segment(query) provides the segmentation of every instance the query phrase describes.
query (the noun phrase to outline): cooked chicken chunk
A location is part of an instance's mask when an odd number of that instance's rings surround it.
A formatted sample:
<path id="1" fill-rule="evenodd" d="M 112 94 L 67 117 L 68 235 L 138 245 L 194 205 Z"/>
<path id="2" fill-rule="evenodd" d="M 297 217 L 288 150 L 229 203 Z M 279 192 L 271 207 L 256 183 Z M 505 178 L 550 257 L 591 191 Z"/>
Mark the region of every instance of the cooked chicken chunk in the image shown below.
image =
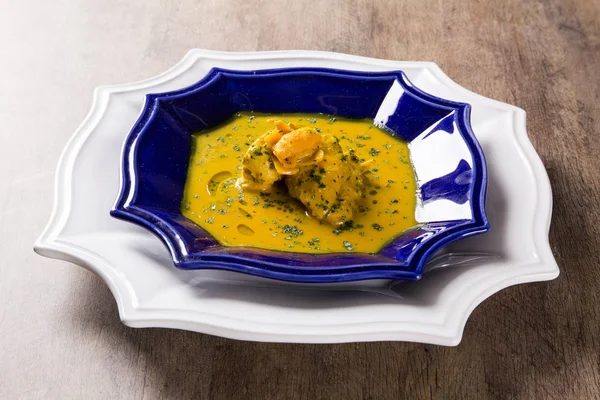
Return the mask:
<path id="1" fill-rule="evenodd" d="M 273 120 L 275 128 L 262 135 L 253 142 L 244 155 L 243 164 L 242 177 L 239 182 L 240 187 L 244 189 L 263 191 L 267 190 L 277 181 L 281 179 L 280 173 L 276 167 L 271 152 L 272 147 L 282 139 L 283 135 L 292 131 L 292 127 L 280 120 Z"/>
<path id="2" fill-rule="evenodd" d="M 282 177 L 276 170 L 269 148 L 269 145 L 265 142 L 265 138 L 273 131 L 271 131 L 255 140 L 248 149 L 244 156 L 243 161 L 242 177 L 239 183 L 243 189 L 262 191 L 267 190 L 277 181 Z"/>
<path id="3" fill-rule="evenodd" d="M 302 127 L 284 135 L 272 148 L 273 154 L 284 167 L 288 169 L 295 169 L 299 166 L 316 162 L 315 158 L 319 152 L 319 147 L 322 140 L 321 134 L 315 130 L 307 127 Z"/>
<path id="4" fill-rule="evenodd" d="M 357 157 L 353 154 L 344 154 L 336 137 L 324 135 L 321 149 L 324 153 L 323 159 L 318 163 L 311 166 L 301 167 L 298 173 L 287 177 L 285 181 L 290 195 L 303 203 L 311 215 L 332 225 L 340 225 L 352 219 L 358 207 L 359 201 L 365 197 L 366 175 L 366 168 L 361 165 Z"/>
<path id="5" fill-rule="evenodd" d="M 324 135 L 315 129 L 303 127 L 297 129 L 277 119 L 274 129 L 259 137 L 249 148 L 244 156 L 243 165 L 243 175 L 240 181 L 240 186 L 245 189 L 266 191 L 278 180 L 284 177 L 290 195 L 303 203 L 311 215 L 332 225 L 339 225 L 351 220 L 356 211 L 360 199 L 365 197 L 366 176 L 367 170 L 353 153 L 344 154 L 337 138 L 331 135 Z"/>

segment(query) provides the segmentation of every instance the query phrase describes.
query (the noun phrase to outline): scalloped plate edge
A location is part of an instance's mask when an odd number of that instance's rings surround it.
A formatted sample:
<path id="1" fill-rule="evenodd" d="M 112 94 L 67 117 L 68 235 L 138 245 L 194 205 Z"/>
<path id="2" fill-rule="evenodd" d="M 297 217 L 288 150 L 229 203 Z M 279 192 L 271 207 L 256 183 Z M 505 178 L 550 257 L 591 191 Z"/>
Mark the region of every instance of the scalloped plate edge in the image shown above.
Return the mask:
<path id="1" fill-rule="evenodd" d="M 106 281 L 117 302 L 121 319 L 127 325 L 133 327 L 160 327 L 191 330 L 241 340 L 280 342 L 329 343 L 390 340 L 414 341 L 451 346 L 460 342 L 467 319 L 475 307 L 499 290 L 517 284 L 555 279 L 560 273 L 551 251 L 548 239 L 552 208 L 552 196 L 549 179 L 541 160 L 532 145 L 527 135 L 524 110 L 517 107 L 487 98 L 467 90 L 450 79 L 434 62 L 401 62 L 327 52 L 311 51 L 226 52 L 195 49 L 188 52 L 182 60 L 169 70 L 154 77 L 134 83 L 99 87 L 94 92 L 91 110 L 68 142 L 60 157 L 56 172 L 53 208 L 48 224 L 34 245 L 34 250 L 40 255 L 76 263 L 96 273 Z M 140 308 L 135 293 L 126 278 L 98 255 L 59 237 L 70 210 L 72 177 L 71 169 L 82 147 L 104 115 L 112 93 L 129 92 L 146 89 L 167 82 L 183 73 L 199 59 L 214 60 L 238 60 L 285 59 L 289 58 L 325 59 L 359 63 L 382 67 L 399 68 L 412 66 L 425 67 L 441 83 L 498 109 L 510 112 L 513 118 L 514 136 L 536 179 L 536 207 L 533 238 L 540 262 L 528 265 L 537 267 L 534 273 L 516 273 L 491 286 L 484 286 L 479 280 L 471 286 L 480 288 L 479 293 L 463 307 L 461 318 L 446 319 L 441 325 L 435 325 L 439 333 L 433 334 L 405 323 L 371 323 L 367 327 L 359 325 L 336 325 L 337 334 L 331 332 L 331 326 L 302 326 L 309 329 L 304 333 L 293 333 L 293 326 L 288 333 L 275 331 L 283 326 L 228 319 L 216 314 L 200 314 L 177 310 L 160 310 Z M 522 268 L 512 268 L 517 272 Z"/>

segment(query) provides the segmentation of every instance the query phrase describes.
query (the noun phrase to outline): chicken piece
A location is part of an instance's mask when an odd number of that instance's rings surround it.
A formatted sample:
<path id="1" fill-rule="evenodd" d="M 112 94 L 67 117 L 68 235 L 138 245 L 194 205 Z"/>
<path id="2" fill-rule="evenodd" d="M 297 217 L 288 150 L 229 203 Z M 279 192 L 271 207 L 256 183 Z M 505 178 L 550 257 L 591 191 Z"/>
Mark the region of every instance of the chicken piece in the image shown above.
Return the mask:
<path id="1" fill-rule="evenodd" d="M 265 191 L 269 189 L 274 183 L 284 177 L 290 195 L 304 204 L 310 214 L 316 218 L 335 226 L 341 225 L 353 218 L 360 200 L 365 197 L 365 187 L 367 183 L 367 166 L 372 160 L 361 163 L 353 153 L 344 154 L 337 138 L 331 135 L 324 135 L 315 129 L 306 127 L 295 128 L 280 120 L 274 120 L 275 128 L 259 137 L 249 148 L 244 156 L 243 165 L 243 174 L 239 184 L 244 189 Z"/>
<path id="2" fill-rule="evenodd" d="M 333 136 L 323 135 L 321 149 L 324 154 L 322 160 L 317 164 L 301 167 L 298 173 L 288 176 L 285 179 L 289 194 L 303 203 L 311 215 L 332 225 L 339 226 L 352 219 L 358 207 L 360 200 L 365 197 L 367 178 L 367 167 L 361 165 L 359 159 L 353 154 L 344 154 L 337 138 Z"/>
<path id="3" fill-rule="evenodd" d="M 280 120 L 268 120 L 268 122 L 274 122 L 275 128 L 262 135 L 253 142 L 244 155 L 243 164 L 242 176 L 239 181 L 239 186 L 243 189 L 263 191 L 267 190 L 277 181 L 281 179 L 281 175 L 275 167 L 274 160 L 270 152 L 273 146 L 280 141 L 283 135 L 293 130 L 288 124 Z"/>
<path id="4" fill-rule="evenodd" d="M 296 128 L 291 123 L 289 124 L 284 121 L 280 120 L 278 120 L 268 119 L 267 122 L 272 122 L 275 124 L 275 128 L 285 134 Z"/>
<path id="5" fill-rule="evenodd" d="M 269 150 L 269 145 L 265 142 L 265 138 L 273 132 L 271 131 L 256 139 L 250 146 L 244 156 L 243 163 L 242 176 L 239 181 L 239 186 L 243 189 L 262 191 L 268 190 L 275 182 L 281 179 L 281 175 L 277 172 Z"/>
<path id="6" fill-rule="evenodd" d="M 315 157 L 318 156 L 322 139 L 321 134 L 314 129 L 306 127 L 301 127 L 290 132 L 282 136 L 280 140 L 272 147 L 273 154 L 283 166 L 284 168 L 293 169 L 306 164 L 312 164 L 318 161 Z"/>
<path id="7" fill-rule="evenodd" d="M 282 120 L 278 120 L 268 119 L 267 122 L 274 122 L 275 128 L 263 135 L 265 143 L 268 145 L 269 150 L 282 138 L 284 134 L 288 133 L 294 129 L 292 124 L 288 124 Z"/>

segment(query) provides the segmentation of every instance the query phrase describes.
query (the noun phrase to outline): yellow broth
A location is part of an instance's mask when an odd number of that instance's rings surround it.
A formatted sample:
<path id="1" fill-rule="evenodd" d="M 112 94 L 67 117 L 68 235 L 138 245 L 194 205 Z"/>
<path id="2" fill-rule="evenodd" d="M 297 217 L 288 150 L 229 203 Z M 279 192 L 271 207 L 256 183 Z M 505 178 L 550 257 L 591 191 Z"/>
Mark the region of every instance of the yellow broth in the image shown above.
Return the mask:
<path id="1" fill-rule="evenodd" d="M 319 114 L 303 114 L 271 115 L 243 112 L 218 127 L 196 133 L 192 137 L 191 155 L 182 203 L 182 214 L 203 228 L 224 246 L 248 246 L 281 251 L 311 253 L 352 252 L 375 253 L 408 228 L 415 226 L 416 186 L 414 172 L 410 163 L 407 143 L 374 126 L 370 120 L 355 120 L 335 118 Z M 266 122 L 270 118 L 281 119 L 298 127 L 309 126 L 338 137 L 345 153 L 353 149 L 359 158 L 376 160 L 372 168 L 373 185 L 367 189 L 367 194 L 351 223 L 341 228 L 334 227 L 309 216 L 300 202 L 290 197 L 283 182 L 279 182 L 267 193 L 240 190 L 235 184 L 242 172 L 242 158 L 251 143 L 260 135 L 273 128 L 273 122 Z"/>

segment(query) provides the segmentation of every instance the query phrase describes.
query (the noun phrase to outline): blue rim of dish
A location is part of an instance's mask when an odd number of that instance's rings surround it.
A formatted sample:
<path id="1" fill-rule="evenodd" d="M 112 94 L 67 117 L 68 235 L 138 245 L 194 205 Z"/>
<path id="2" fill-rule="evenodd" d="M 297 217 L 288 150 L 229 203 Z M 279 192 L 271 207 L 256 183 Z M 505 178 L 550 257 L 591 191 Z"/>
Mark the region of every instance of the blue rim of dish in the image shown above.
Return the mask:
<path id="1" fill-rule="evenodd" d="M 114 217 L 132 222 L 149 230 L 162 240 L 169 250 L 175 266 L 182 269 L 214 269 L 238 272 L 285 281 L 313 283 L 338 282 L 374 279 L 414 280 L 421 279 L 424 267 L 433 254 L 447 244 L 471 236 L 487 232 L 490 227 L 485 211 L 485 202 L 487 186 L 487 168 L 484 154 L 470 126 L 470 104 L 454 102 L 431 95 L 415 87 L 402 71 L 368 72 L 321 68 L 286 68 L 243 71 L 213 68 L 203 79 L 188 87 L 173 91 L 146 95 L 144 109 L 125 140 L 122 152 L 121 185 L 118 198 L 110 214 Z M 267 260 L 272 259 L 279 260 L 298 255 L 298 253 L 258 250 L 274 254 L 261 260 L 221 252 L 209 253 L 189 253 L 184 239 L 170 221 L 159 217 L 150 210 L 130 204 L 136 193 L 137 171 L 135 167 L 136 155 L 136 144 L 145 131 L 146 126 L 163 99 L 184 96 L 200 89 L 221 76 L 248 76 L 283 75 L 308 74 L 350 79 L 354 77 L 365 79 L 396 79 L 404 90 L 424 102 L 447 108 L 457 113 L 455 121 L 473 159 L 473 188 L 470 206 L 473 218 L 459 221 L 453 226 L 417 245 L 404 262 L 382 263 L 378 262 L 339 266 L 297 266 Z M 340 258 L 358 253 L 345 254 L 339 252 Z M 219 246 L 223 249 L 234 249 L 234 247 Z M 391 245 L 387 244 L 380 253 Z"/>

